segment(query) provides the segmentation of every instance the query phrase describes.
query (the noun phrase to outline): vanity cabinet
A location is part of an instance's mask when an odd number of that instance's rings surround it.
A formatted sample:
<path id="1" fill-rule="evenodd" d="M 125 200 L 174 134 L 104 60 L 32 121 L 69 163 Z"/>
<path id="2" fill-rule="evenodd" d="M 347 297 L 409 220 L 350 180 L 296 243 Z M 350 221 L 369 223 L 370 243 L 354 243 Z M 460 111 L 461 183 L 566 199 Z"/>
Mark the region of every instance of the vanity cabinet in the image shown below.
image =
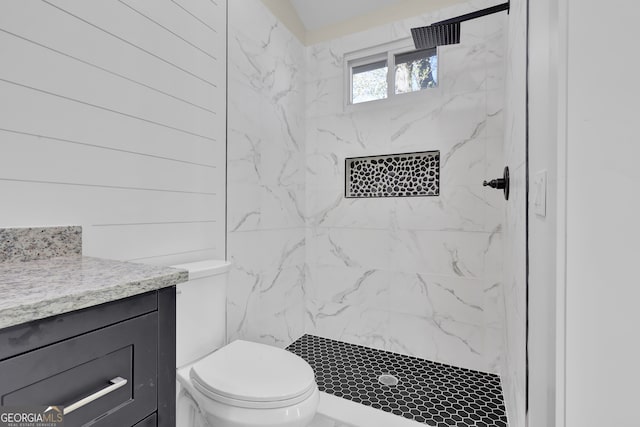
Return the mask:
<path id="1" fill-rule="evenodd" d="M 68 427 L 90 425 L 99 427 L 106 426 L 175 427 L 175 287 L 169 287 L 120 300 L 7 328 L 0 331 L 0 406 L 42 405 L 61 405 L 65 407 L 64 425 Z"/>

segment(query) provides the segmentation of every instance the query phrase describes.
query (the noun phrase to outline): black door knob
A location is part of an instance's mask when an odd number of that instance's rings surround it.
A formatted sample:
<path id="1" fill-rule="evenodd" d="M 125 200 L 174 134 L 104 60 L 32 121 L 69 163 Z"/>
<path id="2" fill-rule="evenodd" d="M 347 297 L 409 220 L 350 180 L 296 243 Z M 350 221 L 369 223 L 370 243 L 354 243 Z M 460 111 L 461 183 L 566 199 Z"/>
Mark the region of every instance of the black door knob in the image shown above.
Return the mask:
<path id="1" fill-rule="evenodd" d="M 509 167 L 504 167 L 503 177 L 501 178 L 494 179 L 490 181 L 483 181 L 483 186 L 488 186 L 495 189 L 502 189 L 504 193 L 505 200 L 509 199 L 510 180 L 509 173 Z"/>

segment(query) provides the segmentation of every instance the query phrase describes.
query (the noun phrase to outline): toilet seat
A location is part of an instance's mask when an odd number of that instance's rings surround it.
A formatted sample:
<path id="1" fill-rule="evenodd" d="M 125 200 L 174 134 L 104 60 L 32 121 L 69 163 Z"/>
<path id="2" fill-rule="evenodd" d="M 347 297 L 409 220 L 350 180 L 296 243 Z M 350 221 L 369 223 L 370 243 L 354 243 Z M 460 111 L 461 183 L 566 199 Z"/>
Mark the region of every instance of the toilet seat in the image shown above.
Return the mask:
<path id="1" fill-rule="evenodd" d="M 214 392 L 208 389 L 197 381 L 192 379 L 195 388 L 205 396 L 217 402 L 231 406 L 242 408 L 257 409 L 274 409 L 292 406 L 304 401 L 313 395 L 316 390 L 315 387 L 310 387 L 308 391 L 301 395 L 289 400 L 265 401 L 255 401 L 239 399 L 235 399 L 224 396 Z"/>
<path id="2" fill-rule="evenodd" d="M 191 367 L 189 375 L 194 387 L 205 396 L 220 403 L 243 408 L 265 409 L 291 406 L 308 399 L 317 390 L 313 370 L 302 358 L 285 350 L 261 344 L 238 340 L 197 362 Z"/>

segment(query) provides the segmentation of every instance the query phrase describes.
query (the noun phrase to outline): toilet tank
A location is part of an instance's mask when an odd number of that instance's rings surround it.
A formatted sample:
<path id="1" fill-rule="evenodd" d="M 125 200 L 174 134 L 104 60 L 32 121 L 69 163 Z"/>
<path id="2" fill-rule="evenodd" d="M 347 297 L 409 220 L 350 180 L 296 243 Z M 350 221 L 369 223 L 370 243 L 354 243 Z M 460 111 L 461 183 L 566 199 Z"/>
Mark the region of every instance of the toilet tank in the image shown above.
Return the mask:
<path id="1" fill-rule="evenodd" d="M 223 260 L 207 260 L 171 266 L 189 271 L 189 281 L 177 285 L 176 296 L 176 362 L 178 368 L 193 362 L 226 344 L 226 313 L 227 279 L 230 263 Z"/>

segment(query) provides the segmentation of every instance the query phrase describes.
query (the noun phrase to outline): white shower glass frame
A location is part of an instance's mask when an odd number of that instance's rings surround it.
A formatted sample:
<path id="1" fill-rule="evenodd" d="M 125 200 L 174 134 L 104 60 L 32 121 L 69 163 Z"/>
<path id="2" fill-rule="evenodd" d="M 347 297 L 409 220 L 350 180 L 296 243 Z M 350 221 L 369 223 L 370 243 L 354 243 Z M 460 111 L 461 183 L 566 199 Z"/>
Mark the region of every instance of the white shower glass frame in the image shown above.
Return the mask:
<path id="1" fill-rule="evenodd" d="M 440 69 L 442 60 L 438 57 L 438 85 L 427 90 L 421 90 L 405 93 L 395 94 L 395 56 L 399 54 L 410 52 L 416 50 L 412 38 L 407 38 L 371 47 L 352 52 L 346 53 L 343 59 L 344 75 L 343 107 L 345 112 L 358 111 L 374 108 L 384 105 L 404 104 L 418 101 L 438 90 L 441 82 L 441 77 Z M 389 72 L 387 74 L 387 97 L 382 99 L 361 102 L 356 104 L 352 103 L 353 90 L 352 85 L 352 71 L 354 67 L 375 63 L 383 60 L 387 60 L 387 65 Z"/>

